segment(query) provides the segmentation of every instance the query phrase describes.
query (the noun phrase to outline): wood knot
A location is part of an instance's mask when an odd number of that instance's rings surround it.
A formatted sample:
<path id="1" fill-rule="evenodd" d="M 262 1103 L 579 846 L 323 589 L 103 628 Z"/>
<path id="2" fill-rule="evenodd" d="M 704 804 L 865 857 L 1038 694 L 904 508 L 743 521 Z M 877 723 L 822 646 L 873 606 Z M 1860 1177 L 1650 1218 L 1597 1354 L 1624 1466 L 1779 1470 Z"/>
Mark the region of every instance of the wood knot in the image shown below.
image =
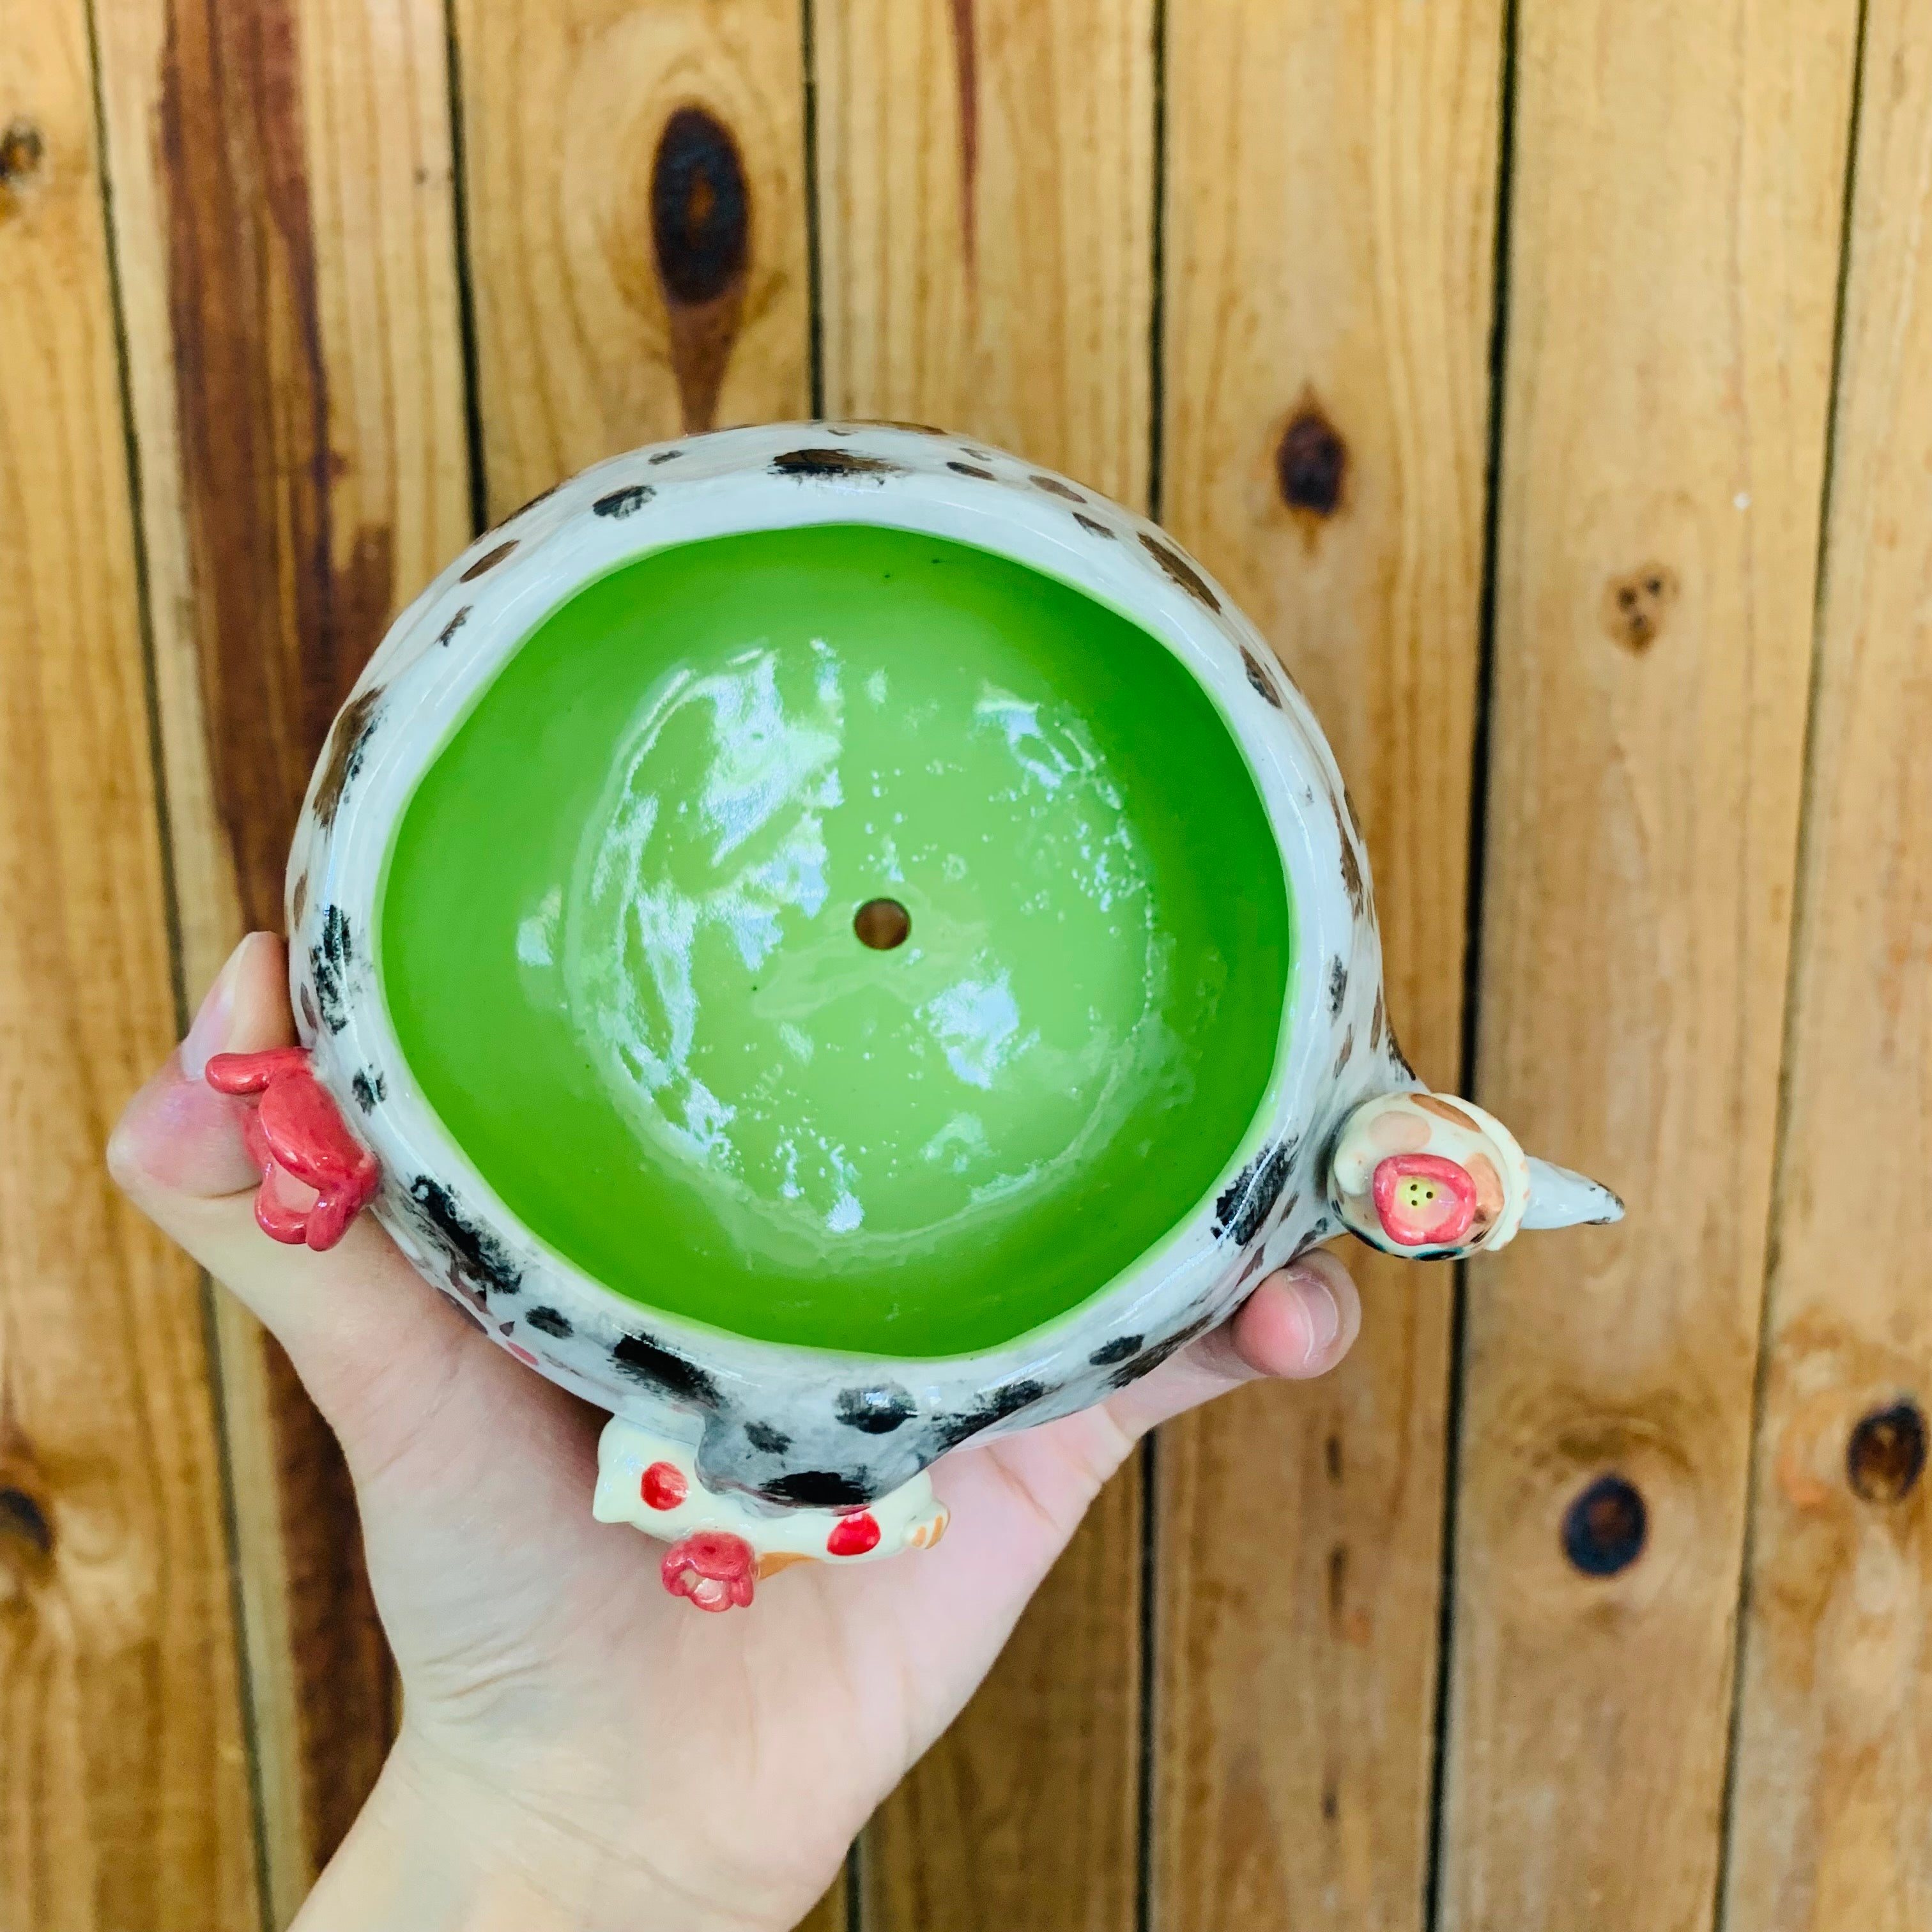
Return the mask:
<path id="1" fill-rule="evenodd" d="M 21 117 L 13 121 L 0 134 L 0 186 L 10 187 L 28 180 L 39 172 L 45 159 L 45 141 L 38 126 Z"/>
<path id="2" fill-rule="evenodd" d="M 676 110 L 667 121 L 657 147 L 652 178 L 652 238 L 659 275 L 669 300 L 690 305 L 716 300 L 746 270 L 748 251 L 748 198 L 740 153 L 730 130 L 708 110 L 690 104 Z"/>
<path id="3" fill-rule="evenodd" d="M 1588 1576 L 1606 1577 L 1621 1573 L 1636 1562 L 1645 1547 L 1648 1528 L 1646 1507 L 1640 1492 L 1622 1475 L 1611 1472 L 1593 1480 L 1571 1502 L 1562 1521 L 1562 1542 L 1565 1556 L 1576 1570 Z"/>
<path id="4" fill-rule="evenodd" d="M 51 1555 L 53 1543 L 52 1528 L 40 1503 L 23 1488 L 0 1486 L 0 1538 L 28 1546 L 42 1558 Z"/>
<path id="5" fill-rule="evenodd" d="M 1916 1402 L 1906 1399 L 1865 1415 L 1852 1430 L 1847 1444 L 1846 1466 L 1849 1482 L 1854 1492 L 1866 1502 L 1892 1505 L 1902 1501 L 1914 1487 L 1924 1466 L 1927 1453 L 1927 1430 L 1924 1414 Z"/>
<path id="6" fill-rule="evenodd" d="M 1678 574 L 1667 566 L 1649 562 L 1628 574 L 1612 579 L 1606 587 L 1604 602 L 1604 626 L 1612 639 L 1636 654 L 1646 651 L 1662 629 L 1666 614 L 1679 593 Z"/>
<path id="7" fill-rule="evenodd" d="M 741 323 L 750 250 L 750 197 L 740 151 L 728 128 L 705 108 L 687 104 L 668 118 L 655 153 L 650 188 L 654 260 L 670 320 L 672 358 L 686 431 L 706 430 L 714 424 L 719 388 Z"/>
<path id="8" fill-rule="evenodd" d="M 0 131 L 0 219 L 11 212 L 17 190 L 34 180 L 40 173 L 45 162 L 45 142 L 39 128 L 23 118 L 16 118 Z"/>
<path id="9" fill-rule="evenodd" d="M 1289 508 L 1324 520 L 1334 514 L 1341 505 L 1348 466 L 1348 452 L 1345 441 L 1317 403 L 1310 398 L 1300 406 L 1284 430 L 1276 453 L 1276 468 L 1281 496 Z"/>
<path id="10" fill-rule="evenodd" d="M 0 1417 L 0 1628 L 9 1612 L 28 1609 L 52 1574 L 55 1531 L 44 1500 L 45 1491 L 28 1454 L 16 1436 L 9 1442 L 3 1417 Z"/>

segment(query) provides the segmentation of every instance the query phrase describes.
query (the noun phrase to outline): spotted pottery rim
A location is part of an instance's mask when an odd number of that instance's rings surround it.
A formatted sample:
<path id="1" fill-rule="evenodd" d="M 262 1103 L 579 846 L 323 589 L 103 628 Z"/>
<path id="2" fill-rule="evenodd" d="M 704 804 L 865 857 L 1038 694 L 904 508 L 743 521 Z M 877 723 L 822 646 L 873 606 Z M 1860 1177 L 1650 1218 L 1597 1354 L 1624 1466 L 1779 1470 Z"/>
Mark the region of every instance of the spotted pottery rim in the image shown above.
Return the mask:
<path id="1" fill-rule="evenodd" d="M 550 1379 L 631 1422 L 693 1442 L 700 1480 L 775 1507 L 854 1508 L 889 1493 L 959 1443 L 1076 1412 L 1132 1382 L 1227 1315 L 1264 1274 L 1336 1229 L 1322 1176 L 1337 1124 L 1365 1098 L 1417 1087 L 1388 1024 L 1366 854 L 1344 784 L 1313 713 L 1256 632 L 1204 570 L 1155 524 L 1069 478 L 974 441 L 896 424 L 797 423 L 734 430 L 648 447 L 602 464 L 526 506 L 454 560 L 396 621 L 340 713 L 306 796 L 286 875 L 291 995 L 315 1077 L 382 1165 L 375 1212 L 406 1254 L 495 1341 Z M 382 998 L 372 938 L 394 829 L 418 782 L 498 670 L 548 615 L 587 584 L 651 550 L 752 530 L 859 522 L 948 537 L 1042 572 L 1124 614 L 1165 646 L 1201 683 L 1248 764 L 1274 832 L 1292 898 L 1297 938 L 1282 1030 L 1264 1100 L 1216 1186 L 1157 1243 L 1084 1302 L 995 1348 L 936 1358 L 883 1358 L 753 1339 L 640 1305 L 598 1282 L 531 1232 L 504 1204 L 437 1119 L 409 1070 Z"/>

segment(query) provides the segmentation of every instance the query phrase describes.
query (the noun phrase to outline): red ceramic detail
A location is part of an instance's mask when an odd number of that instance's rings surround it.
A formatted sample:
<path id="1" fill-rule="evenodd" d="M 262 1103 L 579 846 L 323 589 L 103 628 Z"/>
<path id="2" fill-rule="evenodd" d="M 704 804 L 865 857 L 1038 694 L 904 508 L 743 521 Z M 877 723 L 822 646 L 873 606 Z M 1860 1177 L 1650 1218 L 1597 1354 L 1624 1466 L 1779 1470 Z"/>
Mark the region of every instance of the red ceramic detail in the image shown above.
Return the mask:
<path id="1" fill-rule="evenodd" d="M 644 1472 L 640 1485 L 640 1496 L 646 1504 L 655 1510 L 668 1511 L 676 1508 L 686 1501 L 688 1489 L 684 1477 L 674 1466 L 661 1460 L 650 1466 Z"/>
<path id="2" fill-rule="evenodd" d="M 746 1540 L 727 1532 L 701 1531 L 679 1541 L 667 1552 L 660 1571 L 665 1589 L 671 1594 L 686 1597 L 700 1610 L 716 1613 L 752 1604 L 757 1558 Z"/>
<path id="3" fill-rule="evenodd" d="M 246 1118 L 244 1138 L 250 1158 L 264 1176 L 256 1198 L 256 1219 L 264 1232 L 278 1241 L 323 1251 L 334 1246 L 378 1191 L 381 1172 L 373 1155 L 350 1135 L 332 1100 L 314 1079 L 306 1050 L 286 1047 L 254 1054 L 218 1054 L 208 1060 L 205 1074 L 209 1086 L 225 1094 L 260 1097 Z M 315 1191 L 318 1198 L 306 1208 L 292 1208 L 280 1198 L 276 1184 L 278 1174 Z"/>
<path id="4" fill-rule="evenodd" d="M 507 1349 L 516 1359 L 529 1366 L 535 1368 L 539 1366 L 536 1355 L 528 1349 L 513 1342 L 504 1344 Z"/>
<path id="5" fill-rule="evenodd" d="M 1464 1240 L 1474 1223 L 1478 1205 L 1475 1181 L 1462 1165 L 1442 1156 L 1424 1154 L 1402 1154 L 1385 1158 L 1375 1168 L 1372 1184 L 1374 1203 L 1383 1228 L 1392 1240 L 1403 1246 L 1452 1246 Z"/>
<path id="6" fill-rule="evenodd" d="M 829 1555 L 837 1557 L 854 1557 L 864 1555 L 875 1548 L 880 1540 L 881 1532 L 876 1519 L 868 1511 L 862 1510 L 842 1517 L 829 1534 L 826 1545 Z"/>

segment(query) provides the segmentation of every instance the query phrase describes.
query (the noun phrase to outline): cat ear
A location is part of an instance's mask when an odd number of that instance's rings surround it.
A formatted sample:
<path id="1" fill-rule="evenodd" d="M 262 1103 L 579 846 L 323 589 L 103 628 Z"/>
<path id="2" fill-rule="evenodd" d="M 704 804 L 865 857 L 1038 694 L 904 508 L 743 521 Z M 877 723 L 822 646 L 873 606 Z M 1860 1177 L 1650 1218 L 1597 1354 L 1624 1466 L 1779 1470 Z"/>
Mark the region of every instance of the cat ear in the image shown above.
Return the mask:
<path id="1" fill-rule="evenodd" d="M 1624 1213 L 1624 1204 L 1615 1193 L 1599 1183 L 1558 1166 L 1532 1156 L 1528 1160 L 1528 1198 L 1520 1226 L 1527 1229 L 1552 1229 L 1580 1225 L 1606 1225 L 1621 1220 Z"/>

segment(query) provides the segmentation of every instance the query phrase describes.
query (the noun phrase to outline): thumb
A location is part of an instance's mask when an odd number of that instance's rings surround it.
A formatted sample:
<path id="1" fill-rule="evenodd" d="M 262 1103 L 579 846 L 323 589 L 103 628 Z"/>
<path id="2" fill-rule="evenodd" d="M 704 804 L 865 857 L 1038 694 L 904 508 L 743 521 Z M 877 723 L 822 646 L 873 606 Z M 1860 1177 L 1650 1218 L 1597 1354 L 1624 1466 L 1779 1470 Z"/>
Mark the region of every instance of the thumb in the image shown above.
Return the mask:
<path id="1" fill-rule="evenodd" d="M 360 1216 L 337 1246 L 322 1254 L 270 1240 L 254 1220 L 254 1195 L 262 1178 L 248 1154 L 244 1134 L 246 1102 L 210 1089 L 203 1077 L 207 1061 L 217 1052 L 250 1052 L 294 1044 L 282 940 L 259 932 L 244 939 L 216 979 L 182 1044 L 130 1102 L 111 1137 L 106 1158 L 113 1178 L 137 1206 L 254 1312 L 285 1348 L 304 1385 L 352 1456 L 385 1454 L 384 1444 L 368 1439 L 385 1416 L 414 1408 L 382 1401 L 397 1378 L 436 1385 L 452 1372 L 458 1350 L 478 1341 L 458 1312 L 428 1288 L 370 1216 Z"/>

